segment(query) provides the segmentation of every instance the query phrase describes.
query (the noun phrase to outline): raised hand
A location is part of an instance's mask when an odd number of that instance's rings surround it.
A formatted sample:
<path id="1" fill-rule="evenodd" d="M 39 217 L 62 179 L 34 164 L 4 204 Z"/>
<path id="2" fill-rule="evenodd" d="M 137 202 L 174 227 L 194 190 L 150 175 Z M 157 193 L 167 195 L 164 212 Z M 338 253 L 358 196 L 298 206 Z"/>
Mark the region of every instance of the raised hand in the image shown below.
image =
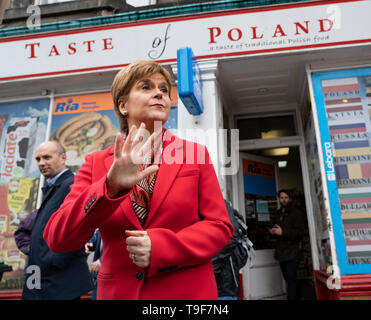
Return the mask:
<path id="1" fill-rule="evenodd" d="M 151 165 L 142 171 L 140 170 L 139 166 L 150 156 L 151 146 L 154 140 L 155 134 L 149 135 L 144 123 L 142 123 L 138 130 L 134 124 L 130 129 L 129 133 L 122 146 L 121 147 L 122 137 L 121 132 L 116 135 L 114 155 L 114 161 L 107 175 L 107 195 L 111 198 L 118 197 L 122 191 L 130 189 L 141 180 L 147 176 L 155 172 L 160 168 L 156 165 Z"/>

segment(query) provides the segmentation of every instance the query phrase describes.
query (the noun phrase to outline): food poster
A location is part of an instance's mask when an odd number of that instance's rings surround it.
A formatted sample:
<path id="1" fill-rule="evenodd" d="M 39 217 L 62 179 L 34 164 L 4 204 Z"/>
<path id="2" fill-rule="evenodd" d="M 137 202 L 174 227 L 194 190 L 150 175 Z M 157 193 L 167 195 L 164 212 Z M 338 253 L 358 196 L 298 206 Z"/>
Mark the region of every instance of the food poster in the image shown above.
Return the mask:
<path id="1" fill-rule="evenodd" d="M 112 98 L 110 93 L 100 93 L 96 94 L 91 94 L 76 96 L 59 97 L 54 99 L 50 140 L 56 140 L 65 148 L 67 157 L 66 164 L 73 172 L 77 172 L 85 160 L 85 156 L 92 152 L 105 149 L 113 144 L 117 133 L 120 127 L 115 114 Z"/>
<path id="2" fill-rule="evenodd" d="M 325 164 L 326 175 L 330 197 L 330 202 L 335 238 L 340 270 L 342 274 L 359 273 L 369 273 L 371 266 L 371 130 L 370 112 L 371 108 L 370 100 L 371 76 L 371 68 L 359 69 L 330 72 L 319 74 L 314 79 L 316 98 L 318 109 Z"/>
<path id="3" fill-rule="evenodd" d="M 21 289 L 23 285 L 22 281 L 23 270 L 26 264 L 26 256 L 18 250 L 14 238 L 14 233 L 23 219 L 36 208 L 36 204 L 40 173 L 34 158 L 34 153 L 37 145 L 45 141 L 50 102 L 49 98 L 48 99 L 0 104 L 0 148 L 1 152 L 0 163 L 0 260 L 13 268 L 13 272 L 5 272 L 0 285 L 0 289 Z"/>

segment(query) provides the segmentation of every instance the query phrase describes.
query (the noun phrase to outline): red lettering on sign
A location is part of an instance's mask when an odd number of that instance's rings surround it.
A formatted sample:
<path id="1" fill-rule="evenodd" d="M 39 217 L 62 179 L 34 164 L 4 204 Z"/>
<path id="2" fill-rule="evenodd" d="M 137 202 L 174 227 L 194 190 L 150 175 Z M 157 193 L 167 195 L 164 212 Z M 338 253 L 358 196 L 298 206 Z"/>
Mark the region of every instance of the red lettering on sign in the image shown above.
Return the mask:
<path id="1" fill-rule="evenodd" d="M 68 54 L 71 55 L 75 54 L 76 52 L 77 51 L 75 45 L 76 47 L 76 43 L 74 41 L 72 44 L 71 42 L 68 46 L 69 49 Z"/>
<path id="2" fill-rule="evenodd" d="M 234 29 L 229 30 L 228 34 L 228 38 L 232 41 L 236 41 L 240 40 L 242 36 L 242 32 L 241 30 L 237 28 L 232 28 Z M 235 35 L 237 32 L 237 37 L 232 37 L 233 32 Z"/>
<path id="3" fill-rule="evenodd" d="M 209 44 L 212 43 L 216 43 L 215 41 L 215 37 L 219 37 L 221 34 L 221 29 L 218 27 L 211 27 L 213 28 L 208 28 L 210 32 L 210 39 Z M 216 32 L 216 33 L 214 32 L 215 30 Z"/>
<path id="4" fill-rule="evenodd" d="M 307 35 L 309 31 L 309 27 L 308 25 L 309 21 L 304 21 L 306 25 L 305 27 L 301 24 L 299 22 L 295 22 L 296 30 L 296 31 L 295 35 L 299 35 L 300 34 L 298 29 L 300 28 L 303 32 L 304 31 Z"/>
<path id="5" fill-rule="evenodd" d="M 333 24 L 334 24 L 332 20 L 326 19 L 320 19 L 318 20 L 320 23 L 320 28 L 319 32 L 327 32 L 331 30 L 333 26 Z M 328 28 L 326 29 L 325 27 L 327 26 Z M 327 22 L 326 24 L 324 23 Z"/>
<path id="6" fill-rule="evenodd" d="M 36 54 L 35 53 L 35 46 L 36 46 L 40 47 L 40 43 L 30 43 L 25 45 L 25 49 L 28 49 L 26 48 L 30 47 L 30 56 L 28 57 L 29 59 L 36 58 L 37 58 Z"/>
<path id="7" fill-rule="evenodd" d="M 262 34 L 259 36 L 261 37 L 257 36 L 257 27 L 251 27 L 253 33 L 252 35 L 252 39 L 261 39 L 263 38 L 263 34 Z"/>
<path id="8" fill-rule="evenodd" d="M 93 40 L 87 40 L 89 41 L 84 41 L 83 44 L 87 44 L 87 51 L 85 52 L 92 52 L 91 44 L 93 44 L 96 42 Z"/>
<path id="9" fill-rule="evenodd" d="M 112 42 L 112 38 L 105 38 L 103 39 L 104 45 L 103 51 L 104 50 L 110 50 L 114 48 Z"/>
<path id="10" fill-rule="evenodd" d="M 277 37 L 277 34 L 280 33 L 282 37 L 283 36 L 287 36 L 284 32 L 281 26 L 281 25 L 278 24 L 275 30 L 273 37 Z"/>
<path id="11" fill-rule="evenodd" d="M 61 55 L 60 54 L 57 49 L 55 45 L 53 45 L 50 51 L 49 55 L 50 57 L 54 55 L 57 56 Z"/>

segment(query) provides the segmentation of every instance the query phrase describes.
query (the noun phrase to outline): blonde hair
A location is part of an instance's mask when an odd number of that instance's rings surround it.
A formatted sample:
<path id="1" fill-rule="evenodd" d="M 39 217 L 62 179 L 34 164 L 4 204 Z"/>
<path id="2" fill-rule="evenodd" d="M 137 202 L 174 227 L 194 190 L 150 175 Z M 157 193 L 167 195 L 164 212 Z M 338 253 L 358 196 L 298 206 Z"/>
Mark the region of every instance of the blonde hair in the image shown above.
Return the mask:
<path id="1" fill-rule="evenodd" d="M 113 81 L 111 88 L 111 94 L 113 99 L 115 112 L 120 124 L 120 131 L 125 132 L 128 128 L 127 120 L 121 113 L 119 107 L 119 99 L 126 99 L 130 91 L 135 83 L 140 79 L 146 75 L 150 74 L 159 73 L 164 76 L 169 87 L 169 95 L 171 88 L 171 77 L 168 71 L 163 67 L 157 63 L 153 61 L 145 60 L 140 60 L 134 62 L 123 68 L 118 72 Z"/>

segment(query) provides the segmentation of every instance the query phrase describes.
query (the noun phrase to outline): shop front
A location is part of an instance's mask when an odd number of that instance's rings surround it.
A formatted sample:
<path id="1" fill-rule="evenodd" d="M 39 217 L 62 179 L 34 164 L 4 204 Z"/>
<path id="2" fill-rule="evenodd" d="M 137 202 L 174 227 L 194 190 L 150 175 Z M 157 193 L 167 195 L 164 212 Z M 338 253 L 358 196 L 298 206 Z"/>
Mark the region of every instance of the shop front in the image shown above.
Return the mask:
<path id="1" fill-rule="evenodd" d="M 2 260 L 13 268 L 13 272 L 5 272 L 0 287 L 3 291 L 20 290 L 27 259 L 16 247 L 13 234 L 20 222 L 40 204 L 43 181 L 33 160 L 35 146 L 47 139 L 59 140 L 67 150 L 68 166 L 76 173 L 88 153 L 108 147 L 119 129 L 109 92 L 113 77 L 120 68 L 137 59 L 152 59 L 164 65 L 173 75 L 172 107 L 168 128 L 178 135 L 207 145 L 224 195 L 245 218 L 255 250 L 255 257 L 242 269 L 243 299 L 283 299 L 286 291 L 278 263 L 273 258 L 274 244 L 265 230 L 278 206 L 276 194 L 281 187 L 293 190 L 299 205 L 306 215 L 306 226 L 298 275 L 308 299 L 322 299 L 352 297 L 371 298 L 371 267 L 370 262 L 371 246 L 368 173 L 371 151 L 369 144 L 371 75 L 371 23 L 367 14 L 371 9 L 371 1 L 312 1 L 293 4 L 168 17 L 131 23 L 118 23 L 79 29 L 49 31 L 0 39 L 0 86 L 1 168 L 0 184 L 1 192 L 0 235 Z M 177 96 L 177 50 L 184 47 L 192 48 L 201 73 L 203 112 L 199 115 L 192 115 Z"/>

